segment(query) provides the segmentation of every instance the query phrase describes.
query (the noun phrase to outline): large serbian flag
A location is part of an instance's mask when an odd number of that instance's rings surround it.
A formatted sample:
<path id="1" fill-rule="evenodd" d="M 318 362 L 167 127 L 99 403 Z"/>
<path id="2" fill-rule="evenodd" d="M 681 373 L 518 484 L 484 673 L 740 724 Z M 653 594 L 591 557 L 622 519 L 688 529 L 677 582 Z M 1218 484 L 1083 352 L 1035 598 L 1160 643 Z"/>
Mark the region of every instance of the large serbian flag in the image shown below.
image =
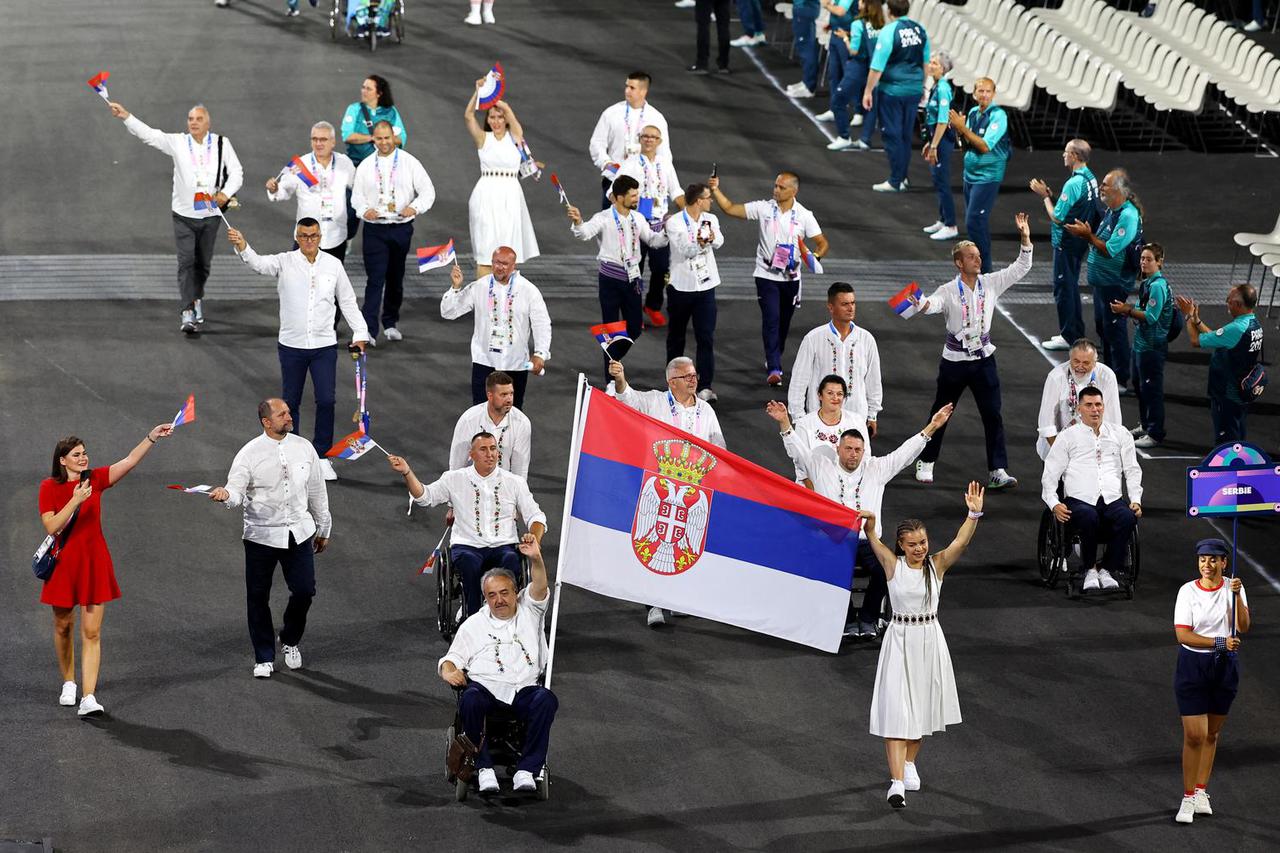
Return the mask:
<path id="1" fill-rule="evenodd" d="M 570 459 L 568 509 L 559 569 L 559 580 L 606 595 L 715 620 L 836 653 L 847 612 L 857 541 L 855 513 L 753 463 L 633 409 L 593 388 L 583 397 Z"/>

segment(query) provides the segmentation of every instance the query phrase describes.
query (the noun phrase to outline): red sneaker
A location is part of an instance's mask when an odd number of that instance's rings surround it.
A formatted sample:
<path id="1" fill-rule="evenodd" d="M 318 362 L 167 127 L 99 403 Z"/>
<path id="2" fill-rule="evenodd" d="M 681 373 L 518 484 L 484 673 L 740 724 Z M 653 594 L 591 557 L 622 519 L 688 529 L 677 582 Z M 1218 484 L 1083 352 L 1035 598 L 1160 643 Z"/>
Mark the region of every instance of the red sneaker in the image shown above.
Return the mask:
<path id="1" fill-rule="evenodd" d="M 654 327 L 663 327 L 667 325 L 667 320 L 660 310 L 645 307 L 644 312 L 650 324 Z"/>

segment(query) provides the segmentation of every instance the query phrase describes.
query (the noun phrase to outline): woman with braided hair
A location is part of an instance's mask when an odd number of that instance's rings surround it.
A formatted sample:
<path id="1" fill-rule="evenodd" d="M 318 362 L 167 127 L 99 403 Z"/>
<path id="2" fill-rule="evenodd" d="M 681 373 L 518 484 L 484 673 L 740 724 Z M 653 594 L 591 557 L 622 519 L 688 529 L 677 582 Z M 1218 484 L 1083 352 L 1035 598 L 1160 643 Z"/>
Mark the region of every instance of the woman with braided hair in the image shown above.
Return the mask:
<path id="1" fill-rule="evenodd" d="M 860 512 L 867 539 L 884 569 L 894 616 L 883 638 L 871 706 L 870 734 L 884 738 L 891 779 L 887 800 L 893 808 L 905 807 L 905 790 L 918 791 L 922 783 L 914 765 L 922 744 L 922 737 L 961 722 L 955 679 L 946 641 L 936 615 L 943 577 L 957 561 L 971 541 L 983 509 L 984 489 L 976 481 L 970 483 L 964 498 L 969 515 L 947 548 L 930 555 L 928 535 L 923 522 L 912 518 L 897 525 L 893 552 L 877 538 L 874 514 Z"/>

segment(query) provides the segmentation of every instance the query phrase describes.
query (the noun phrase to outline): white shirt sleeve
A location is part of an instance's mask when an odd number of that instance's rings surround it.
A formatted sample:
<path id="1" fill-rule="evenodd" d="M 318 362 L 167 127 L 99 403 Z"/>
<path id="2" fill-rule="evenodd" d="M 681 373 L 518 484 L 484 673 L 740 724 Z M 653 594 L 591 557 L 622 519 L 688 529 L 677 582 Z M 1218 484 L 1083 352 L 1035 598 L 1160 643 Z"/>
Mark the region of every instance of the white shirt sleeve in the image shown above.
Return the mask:
<path id="1" fill-rule="evenodd" d="M 419 216 L 425 213 L 434 205 L 436 197 L 434 186 L 428 174 L 420 161 L 415 158 L 410 172 L 413 188 L 417 195 L 408 206 L 412 207 Z"/>
<path id="2" fill-rule="evenodd" d="M 1056 424 L 1056 412 L 1059 400 L 1057 375 L 1061 368 L 1055 367 L 1048 372 L 1044 383 L 1037 423 L 1039 435 L 1046 438 L 1056 436 L 1058 432 Z"/>
<path id="3" fill-rule="evenodd" d="M 1069 441 L 1060 436 L 1052 446 L 1045 461 L 1042 476 L 1042 500 L 1051 511 L 1059 502 L 1057 491 L 1058 485 L 1069 461 L 1068 447 Z"/>
<path id="4" fill-rule="evenodd" d="M 297 177 L 291 172 L 286 171 L 284 175 L 277 181 L 277 191 L 274 193 L 268 190 L 267 195 L 268 199 L 273 202 L 287 200 L 292 197 L 297 190 L 301 187 L 301 183 Z"/>
<path id="5" fill-rule="evenodd" d="M 867 406 L 867 421 L 876 421 L 878 414 L 882 409 L 883 393 L 880 361 L 877 344 L 874 336 L 868 333 L 866 337 L 867 341 L 866 373 L 864 379 L 864 384 Z"/>
<path id="6" fill-rule="evenodd" d="M 437 480 L 429 484 L 425 484 L 423 494 L 413 499 L 414 503 L 420 506 L 434 506 L 450 501 L 449 487 L 445 480 L 451 472 L 444 472 Z"/>
<path id="7" fill-rule="evenodd" d="M 589 143 L 589 154 L 593 163 L 598 169 L 602 169 L 609 161 L 608 147 L 609 125 L 607 118 L 609 110 L 605 109 L 601 114 L 592 133 Z"/>
<path id="8" fill-rule="evenodd" d="M 372 174 L 372 158 L 366 158 L 356 169 L 353 185 L 351 204 L 352 208 L 361 219 L 371 206 L 370 200 L 366 198 L 365 187 Z"/>
<path id="9" fill-rule="evenodd" d="M 471 410 L 467 409 L 460 417 L 455 425 L 449 453 L 449 470 L 464 468 L 467 463 L 469 453 L 470 437 L 474 434 L 470 420 L 467 416 Z"/>
<path id="10" fill-rule="evenodd" d="M 537 288 L 531 286 L 528 291 L 529 303 L 529 316 L 533 345 L 532 352 L 546 360 L 550 360 L 550 350 L 552 338 L 552 323 L 543 297 Z"/>
<path id="11" fill-rule="evenodd" d="M 162 151 L 172 157 L 174 153 L 172 137 L 179 136 L 175 134 L 169 134 L 152 128 L 133 115 L 124 121 L 125 128 L 133 135 L 148 145 Z"/>
<path id="12" fill-rule="evenodd" d="M 641 216 L 633 212 L 632 218 L 632 226 L 638 228 L 639 238 L 651 248 L 661 248 L 668 245 L 668 239 L 664 228 L 656 232 L 651 229 L 648 222 Z"/>
<path id="13" fill-rule="evenodd" d="M 307 446 L 310 451 L 311 461 L 307 486 L 308 496 L 308 510 L 316 526 L 316 538 L 323 539 L 330 538 L 332 530 L 332 518 L 329 510 L 326 487 L 321 468 L 318 455 L 309 442 Z"/>
<path id="14" fill-rule="evenodd" d="M 542 523 L 546 528 L 547 524 L 546 517 L 533 497 L 526 481 L 522 478 L 512 477 L 511 481 L 516 485 L 516 504 L 527 530 L 535 523 Z"/>
<path id="15" fill-rule="evenodd" d="M 927 443 L 925 436 L 920 432 L 905 441 L 897 448 L 888 455 L 880 457 L 872 457 L 869 461 L 881 481 L 886 484 L 918 457 L 923 451 Z"/>
<path id="16" fill-rule="evenodd" d="M 820 236 L 822 234 L 820 226 L 811 211 L 805 210 L 801 223 L 804 237 L 809 238 Z"/>
<path id="17" fill-rule="evenodd" d="M 231 141 L 223 136 L 218 137 L 223 141 L 223 164 L 227 173 L 227 180 L 221 191 L 230 198 L 243 186 L 243 169 Z"/>
<path id="18" fill-rule="evenodd" d="M 449 287 L 444 293 L 441 300 L 440 311 L 443 319 L 450 320 L 459 318 L 472 311 L 474 306 L 472 288 L 478 284 L 479 279 L 456 289 Z"/>
<path id="19" fill-rule="evenodd" d="M 1137 462 L 1135 443 L 1133 437 L 1121 427 L 1113 427 L 1114 432 L 1119 438 L 1121 462 L 1126 487 L 1130 502 L 1141 504 L 1143 494 L 1141 469 Z"/>
<path id="20" fill-rule="evenodd" d="M 246 445 L 235 455 L 229 471 L 225 488 L 229 494 L 228 500 L 223 503 L 229 509 L 237 508 L 243 505 L 247 496 L 251 476 L 248 461 L 250 443 Z"/>
<path id="21" fill-rule="evenodd" d="M 1010 287 L 1022 279 L 1030 270 L 1032 266 L 1032 248 L 1024 248 L 1020 246 L 1019 255 L 1013 263 L 1000 271 L 988 274 L 984 280 L 993 297 L 997 297 Z"/>
<path id="22" fill-rule="evenodd" d="M 1174 615 L 1174 627 L 1183 627 L 1194 630 L 1195 620 L 1192 604 L 1192 589 L 1190 584 L 1185 584 L 1179 588 L 1176 600 Z"/>
<path id="23" fill-rule="evenodd" d="M 924 314 L 934 314 L 943 313 L 945 308 L 945 290 L 949 285 L 944 284 L 939 286 L 925 301 L 925 308 L 919 313 Z"/>
<path id="24" fill-rule="evenodd" d="M 335 300 L 339 310 L 352 332 L 354 342 L 368 342 L 372 340 L 366 323 L 360 311 L 352 283 L 341 264 L 339 263 L 337 281 L 335 287 Z"/>
<path id="25" fill-rule="evenodd" d="M 814 361 L 817 336 L 813 331 L 805 335 L 797 351 L 788 385 L 788 407 L 793 421 L 806 414 L 810 385 L 817 381 L 815 377 L 812 362 Z"/>
<path id="26" fill-rule="evenodd" d="M 257 254 L 247 242 L 244 251 L 238 253 L 242 261 L 258 274 L 274 277 L 279 276 L 281 269 L 282 254 L 275 254 L 264 256 Z"/>
<path id="27" fill-rule="evenodd" d="M 581 240 L 587 241 L 597 236 L 603 229 L 604 220 L 599 213 L 585 220 L 580 225 L 571 225 L 571 232 Z"/>

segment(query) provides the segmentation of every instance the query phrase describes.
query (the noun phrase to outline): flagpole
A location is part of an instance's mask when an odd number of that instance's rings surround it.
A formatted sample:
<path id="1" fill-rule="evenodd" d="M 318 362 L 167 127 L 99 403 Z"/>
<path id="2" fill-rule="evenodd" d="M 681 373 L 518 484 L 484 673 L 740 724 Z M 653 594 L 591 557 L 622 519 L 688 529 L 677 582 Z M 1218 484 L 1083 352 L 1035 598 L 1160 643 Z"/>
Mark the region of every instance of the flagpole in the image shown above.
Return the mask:
<path id="1" fill-rule="evenodd" d="M 574 416 L 571 448 L 567 470 L 567 477 L 559 545 L 559 558 L 556 575 L 549 642 L 548 656 L 543 685 L 550 690 L 560 608 L 562 577 L 565 561 L 565 551 L 568 526 L 572 508 L 576 476 L 581 445 L 582 419 L 584 415 L 584 401 L 589 393 L 589 388 L 585 375 L 579 372 Z"/>

